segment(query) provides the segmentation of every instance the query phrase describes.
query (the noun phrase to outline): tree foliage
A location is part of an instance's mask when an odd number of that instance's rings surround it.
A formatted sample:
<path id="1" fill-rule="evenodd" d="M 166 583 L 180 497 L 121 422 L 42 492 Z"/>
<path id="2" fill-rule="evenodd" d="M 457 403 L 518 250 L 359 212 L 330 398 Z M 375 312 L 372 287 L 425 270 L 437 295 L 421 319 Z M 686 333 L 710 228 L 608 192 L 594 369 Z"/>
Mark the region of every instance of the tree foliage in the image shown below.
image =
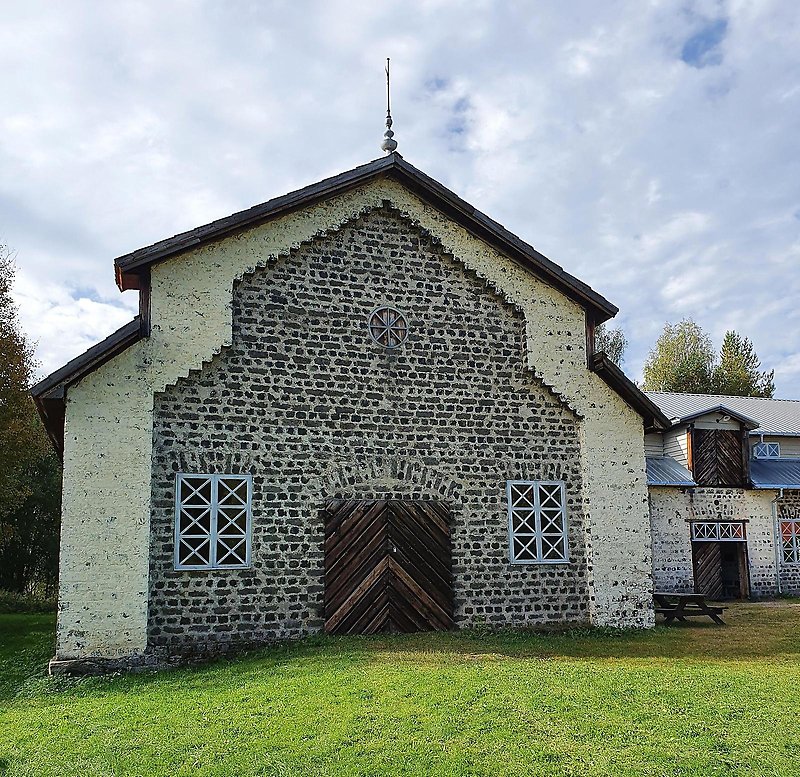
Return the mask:
<path id="1" fill-rule="evenodd" d="M 692 319 L 685 319 L 676 324 L 666 324 L 644 366 L 644 379 L 643 386 L 644 390 L 700 393 L 712 393 L 712 376 L 716 357 L 710 337 Z"/>
<path id="2" fill-rule="evenodd" d="M 714 393 L 738 396 L 772 397 L 775 391 L 774 378 L 774 371 L 760 371 L 761 364 L 752 342 L 734 331 L 727 331 L 721 349 L 719 361 L 714 371 L 713 380 L 715 389 Z"/>
<path id="3" fill-rule="evenodd" d="M 612 362 L 621 367 L 624 361 L 624 355 L 628 345 L 628 342 L 621 328 L 609 328 L 604 322 L 595 328 L 595 350 L 598 352 L 604 352 Z"/>
<path id="4" fill-rule="evenodd" d="M 5 246 L 0 246 L 0 588 L 25 592 L 38 585 L 52 587 L 56 578 L 58 525 L 60 509 L 60 466 L 47 438 L 28 392 L 35 369 L 32 348 L 20 329 L 16 306 L 11 295 L 15 269 L 13 253 Z"/>
<path id="5" fill-rule="evenodd" d="M 726 333 L 720 354 L 716 353 L 710 337 L 697 323 L 690 319 L 685 319 L 676 324 L 666 324 L 644 366 L 644 377 L 643 386 L 645 390 L 748 396 L 771 397 L 775 389 L 773 381 L 774 372 L 759 371 L 760 363 L 751 340 L 732 331 Z"/>

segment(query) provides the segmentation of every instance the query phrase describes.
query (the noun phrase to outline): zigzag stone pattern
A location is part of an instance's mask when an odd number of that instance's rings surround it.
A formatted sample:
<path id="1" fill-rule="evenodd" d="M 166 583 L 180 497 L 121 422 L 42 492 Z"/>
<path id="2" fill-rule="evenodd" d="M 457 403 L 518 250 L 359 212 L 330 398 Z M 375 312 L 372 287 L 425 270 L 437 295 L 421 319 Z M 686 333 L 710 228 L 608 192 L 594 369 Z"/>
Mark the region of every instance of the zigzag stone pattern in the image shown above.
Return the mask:
<path id="1" fill-rule="evenodd" d="M 150 479 L 153 471 L 153 412 L 160 393 L 224 360 L 233 340 L 234 284 L 264 264 L 277 264 L 316 236 L 334 236 L 343 224 L 390 202 L 392 207 L 436 238 L 442 248 L 482 280 L 484 292 L 494 288 L 507 304 L 524 311 L 524 334 L 516 349 L 527 355 L 527 369 L 519 378 L 528 386 L 534 373 L 550 398 L 570 407 L 582 441 L 578 455 L 583 471 L 581 503 L 584 508 L 590 616 L 596 624 L 650 626 L 650 552 L 646 487 L 640 418 L 596 376 L 586 370 L 584 315 L 581 308 L 426 204 L 396 181 L 379 180 L 155 265 L 152 269 L 151 308 L 153 326 L 150 338 L 138 342 L 69 389 L 65 438 L 64 520 L 62 526 L 61 595 L 57 655 L 113 657 L 142 654 L 147 647 L 151 517 L 159 508 L 151 503 Z M 421 471 L 431 465 L 424 452 L 415 457 Z M 317 491 L 324 487 L 324 472 L 316 475 Z M 103 581 L 116 580 L 113 591 Z M 397 483 L 386 475 L 385 486 Z M 382 460 L 392 456 L 383 449 Z"/>
<path id="2" fill-rule="evenodd" d="M 234 290 L 232 343 L 208 365 L 157 395 L 155 404 L 150 576 L 149 646 L 153 651 L 191 652 L 196 645 L 226 647 L 233 640 L 255 641 L 296 636 L 320 630 L 323 624 L 323 510 L 326 499 L 356 497 L 415 499 L 435 497 L 448 500 L 452 511 L 453 578 L 456 624 L 584 622 L 589 618 L 581 500 L 580 446 L 576 415 L 529 373 L 524 362 L 525 322 L 520 312 L 390 208 L 374 209 L 334 233 L 307 243 L 238 281 Z M 213 576 L 172 569 L 172 523 L 175 473 L 188 463 L 202 470 L 253 473 L 253 567 L 245 570 L 217 570 Z M 510 478 L 567 481 L 571 562 L 563 565 L 514 567 L 508 563 L 505 481 Z M 381 303 L 403 310 L 409 324 L 409 339 L 398 349 L 383 349 L 368 336 L 368 313 Z"/>

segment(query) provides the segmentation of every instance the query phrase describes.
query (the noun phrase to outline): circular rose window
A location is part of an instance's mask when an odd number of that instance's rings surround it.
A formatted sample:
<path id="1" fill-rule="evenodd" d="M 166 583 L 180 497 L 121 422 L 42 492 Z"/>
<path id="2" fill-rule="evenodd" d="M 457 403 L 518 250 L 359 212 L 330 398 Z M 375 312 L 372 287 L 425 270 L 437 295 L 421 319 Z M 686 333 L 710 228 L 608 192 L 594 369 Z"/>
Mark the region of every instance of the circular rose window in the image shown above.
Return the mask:
<path id="1" fill-rule="evenodd" d="M 408 333 L 408 327 L 404 315 L 398 310 L 391 307 L 385 306 L 378 308 L 371 313 L 369 320 L 369 332 L 373 340 L 380 345 L 389 348 L 396 348 L 406 340 Z"/>

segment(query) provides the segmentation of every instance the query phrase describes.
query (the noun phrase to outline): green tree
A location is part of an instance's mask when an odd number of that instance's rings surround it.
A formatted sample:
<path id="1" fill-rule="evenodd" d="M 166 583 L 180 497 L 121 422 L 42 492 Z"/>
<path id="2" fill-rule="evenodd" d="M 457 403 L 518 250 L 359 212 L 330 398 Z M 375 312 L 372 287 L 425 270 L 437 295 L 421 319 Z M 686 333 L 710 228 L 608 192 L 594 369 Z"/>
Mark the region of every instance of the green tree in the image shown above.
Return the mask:
<path id="1" fill-rule="evenodd" d="M 774 371 L 760 371 L 760 362 L 752 342 L 734 331 L 727 331 L 718 357 L 715 351 L 711 339 L 695 321 L 685 318 L 677 324 L 666 324 L 645 364 L 643 386 L 644 390 L 653 390 L 743 396 L 772 397 L 774 393 Z"/>
<path id="2" fill-rule="evenodd" d="M 643 386 L 644 390 L 698 393 L 713 393 L 713 379 L 716 357 L 711 339 L 693 319 L 685 319 L 676 324 L 666 324 L 654 347 L 651 351 L 644 365 Z"/>
<path id="3" fill-rule="evenodd" d="M 774 378 L 774 371 L 760 371 L 761 364 L 752 342 L 748 339 L 731 330 L 726 332 L 720 353 L 719 361 L 713 372 L 714 393 L 718 394 L 738 396 L 772 397 L 775 391 Z"/>
<path id="4" fill-rule="evenodd" d="M 621 328 L 608 328 L 605 322 L 595 327 L 595 350 L 598 352 L 604 352 L 612 362 L 621 367 L 624 361 L 624 355 L 627 348 L 628 342 Z"/>
<path id="5" fill-rule="evenodd" d="M 14 256 L 7 246 L 0 246 L 0 586 L 21 592 L 29 591 L 37 585 L 52 588 L 56 574 L 56 553 L 60 504 L 60 465 L 50 445 L 28 392 L 35 369 L 32 347 L 21 331 L 16 306 L 11 295 L 15 271 Z"/>

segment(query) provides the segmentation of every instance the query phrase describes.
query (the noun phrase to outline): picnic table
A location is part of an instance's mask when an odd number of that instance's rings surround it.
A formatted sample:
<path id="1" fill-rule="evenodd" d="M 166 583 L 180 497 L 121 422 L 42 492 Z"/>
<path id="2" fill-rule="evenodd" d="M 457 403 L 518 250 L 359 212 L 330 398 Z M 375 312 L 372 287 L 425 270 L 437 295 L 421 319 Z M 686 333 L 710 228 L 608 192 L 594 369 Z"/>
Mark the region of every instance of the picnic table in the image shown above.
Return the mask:
<path id="1" fill-rule="evenodd" d="M 674 620 L 685 621 L 687 617 L 700 616 L 708 616 L 716 623 L 720 625 L 726 625 L 720 616 L 727 607 L 717 605 L 709 606 L 706 602 L 703 594 L 691 593 L 692 594 L 669 592 L 654 592 L 653 596 L 656 604 L 655 612 L 664 615 L 666 623 L 670 623 Z"/>

